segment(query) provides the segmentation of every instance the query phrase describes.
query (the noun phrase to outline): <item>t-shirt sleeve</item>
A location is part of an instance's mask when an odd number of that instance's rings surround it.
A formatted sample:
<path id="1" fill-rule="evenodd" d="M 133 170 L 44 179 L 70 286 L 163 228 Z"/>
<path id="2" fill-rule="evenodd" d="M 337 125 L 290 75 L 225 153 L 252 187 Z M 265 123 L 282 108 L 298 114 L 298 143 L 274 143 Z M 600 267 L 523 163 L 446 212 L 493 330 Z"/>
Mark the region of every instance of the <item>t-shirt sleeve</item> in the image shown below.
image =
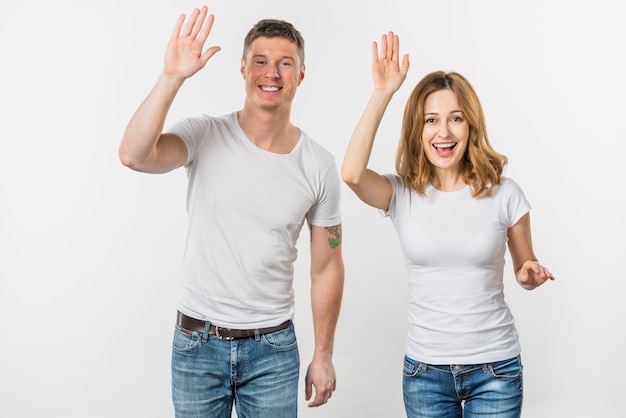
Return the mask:
<path id="1" fill-rule="evenodd" d="M 164 130 L 164 133 L 169 133 L 180 137 L 187 147 L 188 156 L 184 166 L 187 168 L 192 164 L 199 146 L 205 135 L 209 124 L 209 118 L 200 116 L 198 117 L 185 118 L 171 125 Z"/>
<path id="2" fill-rule="evenodd" d="M 341 186 L 337 166 L 333 160 L 322 179 L 319 198 L 317 204 L 311 209 L 307 215 L 307 220 L 313 225 L 324 227 L 334 226 L 341 223 Z"/>
<path id="3" fill-rule="evenodd" d="M 505 182 L 507 197 L 507 211 L 509 222 L 508 227 L 512 227 L 516 223 L 527 213 L 531 210 L 531 206 L 520 186 L 512 179 L 506 179 Z"/>
<path id="4" fill-rule="evenodd" d="M 386 217 L 393 218 L 395 214 L 396 208 L 396 202 L 398 194 L 401 189 L 401 181 L 400 177 L 394 174 L 383 174 L 390 182 L 392 187 L 392 196 L 390 202 L 389 207 L 386 211 L 382 209 L 378 209 L 379 213 L 382 217 Z"/>

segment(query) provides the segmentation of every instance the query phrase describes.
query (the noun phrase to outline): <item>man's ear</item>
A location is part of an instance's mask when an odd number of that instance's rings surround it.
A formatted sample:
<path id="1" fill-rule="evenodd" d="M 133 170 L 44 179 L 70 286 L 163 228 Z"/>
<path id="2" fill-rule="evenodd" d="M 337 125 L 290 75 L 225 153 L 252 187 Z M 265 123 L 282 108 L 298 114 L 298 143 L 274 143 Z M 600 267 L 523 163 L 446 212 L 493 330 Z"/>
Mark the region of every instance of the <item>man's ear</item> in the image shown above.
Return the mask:
<path id="1" fill-rule="evenodd" d="M 306 67 L 304 64 L 302 67 L 299 75 L 298 86 L 301 84 L 305 76 L 305 71 Z"/>
<path id="2" fill-rule="evenodd" d="M 242 57 L 241 61 L 240 72 L 244 80 L 246 79 L 245 68 L 245 61 Z"/>

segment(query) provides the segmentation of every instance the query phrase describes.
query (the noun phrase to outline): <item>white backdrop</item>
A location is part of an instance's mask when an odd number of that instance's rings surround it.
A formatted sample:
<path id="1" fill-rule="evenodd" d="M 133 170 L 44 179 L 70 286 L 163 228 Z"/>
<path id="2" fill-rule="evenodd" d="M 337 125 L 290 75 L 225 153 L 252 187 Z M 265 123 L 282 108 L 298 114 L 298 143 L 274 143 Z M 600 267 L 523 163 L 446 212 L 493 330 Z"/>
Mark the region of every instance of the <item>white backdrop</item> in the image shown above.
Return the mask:
<path id="1" fill-rule="evenodd" d="M 534 244 L 538 258 L 554 272 L 558 280 L 529 293 L 515 285 L 509 262 L 506 272 L 507 293 L 521 336 L 525 366 L 525 417 L 623 417 L 621 373 L 626 310 L 622 293 L 625 225 L 624 156 L 626 8 L 621 0 L 571 1 L 336 1 L 229 1 L 206 3 L 217 18 L 208 44 L 223 46 L 206 68 L 184 86 L 171 111 L 169 121 L 201 113 L 222 114 L 242 107 L 245 88 L 238 71 L 244 34 L 259 19 L 272 16 L 293 22 L 305 36 L 307 73 L 294 102 L 293 121 L 335 154 L 339 166 L 349 137 L 371 91 L 370 44 L 391 29 L 401 36 L 401 50 L 410 54 L 412 64 L 407 80 L 386 112 L 372 158 L 372 166 L 382 172 L 392 171 L 404 102 L 421 76 L 437 69 L 460 71 L 472 81 L 484 105 L 493 146 L 511 159 L 506 173 L 522 186 L 531 202 Z M 196 1 L 111 0 L 107 2 L 6 0 L 0 1 L 0 144 L 0 418 L 171 417 L 169 363 L 176 283 L 180 269 L 186 223 L 184 170 L 154 176 L 133 172 L 120 164 L 116 153 L 125 124 L 158 77 L 166 44 L 177 17 L 204 3 Z M 357 200 L 344 186 L 343 210 L 346 286 L 334 353 L 339 385 L 328 406 L 308 410 L 302 394 L 301 417 L 402 417 L 401 372 L 405 333 L 407 290 L 404 264 L 391 222 Z M 296 276 L 297 322 L 303 371 L 310 360 L 313 346 L 309 299 L 307 231 L 303 231 Z"/>

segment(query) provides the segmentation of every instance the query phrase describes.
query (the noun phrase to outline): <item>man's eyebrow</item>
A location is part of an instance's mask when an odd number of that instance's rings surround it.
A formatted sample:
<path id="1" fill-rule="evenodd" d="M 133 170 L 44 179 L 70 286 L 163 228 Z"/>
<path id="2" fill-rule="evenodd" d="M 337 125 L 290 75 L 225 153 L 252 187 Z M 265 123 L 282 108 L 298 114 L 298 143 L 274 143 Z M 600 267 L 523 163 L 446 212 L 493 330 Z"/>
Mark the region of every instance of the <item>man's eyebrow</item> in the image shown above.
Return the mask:
<path id="1" fill-rule="evenodd" d="M 268 57 L 267 55 L 261 54 L 256 54 L 251 57 L 253 58 L 263 58 L 267 59 Z M 285 60 L 286 59 L 295 61 L 295 58 L 291 56 L 283 56 L 279 59 L 281 60 Z"/>

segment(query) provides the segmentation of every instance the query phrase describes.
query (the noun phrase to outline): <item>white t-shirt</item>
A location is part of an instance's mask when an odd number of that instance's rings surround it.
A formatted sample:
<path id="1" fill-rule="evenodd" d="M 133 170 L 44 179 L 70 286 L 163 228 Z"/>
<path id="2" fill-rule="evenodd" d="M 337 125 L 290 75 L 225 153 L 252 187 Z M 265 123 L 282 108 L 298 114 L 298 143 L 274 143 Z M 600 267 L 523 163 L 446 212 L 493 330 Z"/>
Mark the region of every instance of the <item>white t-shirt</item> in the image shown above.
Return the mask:
<path id="1" fill-rule="evenodd" d="M 334 156 L 302 132 L 297 144 L 289 154 L 275 154 L 259 148 L 245 134 L 238 123 L 237 112 L 219 117 L 201 116 L 182 120 L 167 130 L 181 138 L 186 144 L 189 156 L 186 164 L 189 180 L 187 203 L 189 222 L 180 290 L 177 301 L 178 310 L 189 316 L 210 321 L 218 326 L 242 329 L 272 326 L 294 317 L 293 272 L 297 254 L 296 243 L 305 220 L 313 225 L 325 227 L 340 224 L 340 184 Z"/>
<path id="2" fill-rule="evenodd" d="M 441 192 L 431 186 L 427 188 L 425 198 L 405 186 L 397 175 L 387 175 L 393 185 L 393 195 L 389 209 L 386 213 L 391 219 L 397 231 L 406 262 L 410 292 L 406 354 L 415 360 L 431 364 L 474 364 L 503 360 L 518 355 L 521 350 L 513 316 L 505 300 L 503 289 L 503 273 L 508 229 L 531 209 L 519 185 L 511 179 L 503 178 L 490 197 L 473 198 L 469 187 L 453 192 Z"/>

